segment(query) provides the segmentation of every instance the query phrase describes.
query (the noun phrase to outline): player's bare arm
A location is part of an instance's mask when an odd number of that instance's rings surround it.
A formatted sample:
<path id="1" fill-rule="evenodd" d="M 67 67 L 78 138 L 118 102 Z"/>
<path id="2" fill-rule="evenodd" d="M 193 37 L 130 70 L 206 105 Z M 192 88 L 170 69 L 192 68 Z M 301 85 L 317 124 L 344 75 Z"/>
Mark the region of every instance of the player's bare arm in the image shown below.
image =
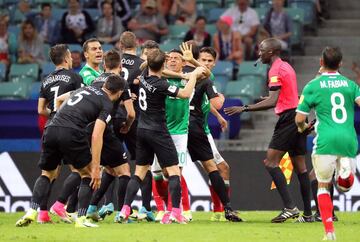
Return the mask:
<path id="1" fill-rule="evenodd" d="M 49 117 L 49 116 L 51 112 L 51 111 L 47 106 L 49 102 L 44 98 L 39 98 L 38 101 L 38 114 L 41 115 L 48 117 Z"/>
<path id="2" fill-rule="evenodd" d="M 58 110 L 64 102 L 65 102 L 70 98 L 72 91 L 65 93 L 60 96 L 56 98 L 55 102 L 56 110 Z"/>
<path id="3" fill-rule="evenodd" d="M 223 95 L 224 94 L 218 93 L 218 96 L 210 99 L 210 102 L 211 106 L 217 110 L 220 110 L 222 107 L 224 103 L 225 99 Z"/>
<path id="4" fill-rule="evenodd" d="M 123 126 L 121 127 L 120 132 L 124 134 L 128 132 L 132 124 L 135 119 L 135 115 L 136 116 L 134 108 L 132 99 L 128 99 L 130 100 L 125 100 L 123 103 L 127 112 L 127 118 Z"/>
<path id="5" fill-rule="evenodd" d="M 302 133 L 303 132 L 308 128 L 308 124 L 306 122 L 306 117 L 308 117 L 304 114 L 297 112 L 297 113 L 295 117 L 295 122 L 298 128 L 298 132 Z"/>
<path id="6" fill-rule="evenodd" d="M 258 111 L 270 109 L 275 107 L 280 93 L 280 88 L 279 90 L 273 91 L 269 91 L 269 96 L 264 99 L 264 100 L 252 105 L 236 106 L 229 107 L 224 109 L 225 113 L 230 116 L 236 114 L 236 113 L 240 113 L 248 111 Z"/>
<path id="7" fill-rule="evenodd" d="M 210 111 L 217 119 L 220 125 L 223 132 L 228 128 L 228 124 L 227 122 L 217 110 L 210 104 Z"/>

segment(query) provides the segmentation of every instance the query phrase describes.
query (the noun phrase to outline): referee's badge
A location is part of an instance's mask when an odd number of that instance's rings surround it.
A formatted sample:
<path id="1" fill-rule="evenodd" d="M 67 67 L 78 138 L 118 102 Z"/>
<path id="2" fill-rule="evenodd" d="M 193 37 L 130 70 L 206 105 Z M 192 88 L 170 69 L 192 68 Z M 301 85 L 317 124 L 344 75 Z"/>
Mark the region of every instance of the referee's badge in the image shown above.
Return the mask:
<path id="1" fill-rule="evenodd" d="M 278 81 L 278 76 L 274 76 L 270 78 L 270 82 L 273 83 L 277 83 Z"/>

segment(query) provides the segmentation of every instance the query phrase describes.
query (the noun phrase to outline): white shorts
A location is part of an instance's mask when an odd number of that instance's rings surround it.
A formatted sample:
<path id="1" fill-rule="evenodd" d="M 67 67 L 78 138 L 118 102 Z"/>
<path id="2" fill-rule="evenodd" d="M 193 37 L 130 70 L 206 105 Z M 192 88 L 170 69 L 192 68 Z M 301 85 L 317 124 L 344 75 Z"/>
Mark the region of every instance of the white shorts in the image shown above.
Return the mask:
<path id="1" fill-rule="evenodd" d="M 187 162 L 187 150 L 188 134 L 181 134 L 177 135 L 171 135 L 171 137 L 174 143 L 178 154 L 179 166 L 179 167 L 183 167 L 186 166 Z M 151 167 L 151 171 L 154 172 L 160 171 L 162 170 L 159 164 L 156 155 L 154 158 L 154 161 Z"/>
<path id="2" fill-rule="evenodd" d="M 354 158 L 344 157 L 332 155 L 323 155 L 313 154 L 312 157 L 312 162 L 313 166 L 318 182 L 326 183 L 330 183 L 335 172 L 335 176 L 336 180 L 339 172 L 341 167 L 346 167 L 352 171 L 355 175 L 356 164 L 356 160 Z"/>
<path id="3" fill-rule="evenodd" d="M 211 134 L 207 134 L 208 140 L 210 144 L 212 151 L 214 159 L 214 160 L 217 165 L 223 162 L 224 160 L 220 153 L 219 152 L 217 148 L 214 140 Z"/>

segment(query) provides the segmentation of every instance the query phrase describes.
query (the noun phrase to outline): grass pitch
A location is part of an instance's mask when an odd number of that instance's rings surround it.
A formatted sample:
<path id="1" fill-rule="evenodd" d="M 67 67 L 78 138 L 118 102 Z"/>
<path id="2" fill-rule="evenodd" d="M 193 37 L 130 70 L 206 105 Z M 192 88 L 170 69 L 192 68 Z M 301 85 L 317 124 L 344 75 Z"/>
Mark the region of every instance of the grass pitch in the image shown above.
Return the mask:
<path id="1" fill-rule="evenodd" d="M 57 218 L 53 218 L 54 224 L 48 224 L 42 225 L 34 223 L 27 227 L 21 228 L 15 228 L 15 222 L 25 213 L 16 213 L 10 214 L 0 213 L 0 241 L 33 242 L 56 242 L 60 241 L 69 242 L 106 242 L 119 241 L 124 242 L 128 241 L 143 242 L 184 242 L 189 241 L 193 242 L 202 241 L 212 242 L 241 241 L 259 242 L 263 241 L 269 242 L 302 241 L 306 242 L 317 241 L 321 241 L 323 236 L 323 224 L 318 222 L 303 224 L 296 224 L 291 220 L 281 224 L 271 224 L 270 219 L 278 214 L 278 211 L 266 212 L 241 212 L 241 217 L 247 221 L 240 223 L 218 222 L 209 222 L 211 213 L 199 212 L 193 214 L 194 220 L 187 225 L 182 225 L 176 224 L 166 225 L 144 222 L 129 224 L 113 224 L 113 216 L 107 217 L 104 221 L 99 223 L 99 228 L 80 228 L 75 229 L 73 224 L 66 224 L 58 222 Z M 338 212 L 339 222 L 335 223 L 336 234 L 338 241 L 360 241 L 360 212 L 352 213 L 342 213 Z"/>

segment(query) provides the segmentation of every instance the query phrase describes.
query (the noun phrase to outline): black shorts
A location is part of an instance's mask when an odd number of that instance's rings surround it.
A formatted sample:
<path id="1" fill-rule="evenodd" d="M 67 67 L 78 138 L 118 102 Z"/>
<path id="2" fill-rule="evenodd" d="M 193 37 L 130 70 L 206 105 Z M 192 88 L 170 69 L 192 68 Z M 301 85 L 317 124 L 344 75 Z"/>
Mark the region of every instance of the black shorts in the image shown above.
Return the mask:
<path id="1" fill-rule="evenodd" d="M 174 165 L 178 165 L 178 157 L 177 153 L 176 148 L 170 135 L 167 131 L 161 132 L 163 131 L 156 131 L 145 129 L 139 128 L 137 134 L 137 144 L 136 151 L 137 157 L 136 164 L 141 166 L 148 165 L 152 165 L 154 158 L 154 153 L 157 157 L 161 168 L 169 167 Z"/>
<path id="2" fill-rule="evenodd" d="M 198 161 L 205 161 L 213 159 L 213 154 L 210 143 L 209 143 L 207 135 L 205 134 L 203 126 L 199 124 L 199 123 L 195 121 L 191 121 L 189 124 L 188 145 L 188 150 L 190 155 L 193 162 Z"/>
<path id="3" fill-rule="evenodd" d="M 101 153 L 101 165 L 104 166 L 108 166 L 112 168 L 119 166 L 128 162 L 128 161 L 127 155 L 124 149 L 123 143 L 119 140 L 112 131 L 113 130 L 106 130 L 104 134 L 103 145 Z"/>
<path id="4" fill-rule="evenodd" d="M 269 145 L 269 148 L 288 152 L 291 157 L 295 156 L 304 155 L 306 154 L 306 135 L 298 132 L 297 127 L 295 123 L 295 117 L 296 113 L 295 109 L 287 110 L 280 114 L 278 121 L 276 124 L 272 138 Z"/>
<path id="5" fill-rule="evenodd" d="M 114 126 L 114 130 L 117 137 L 125 143 L 126 147 L 130 154 L 130 159 L 132 160 L 136 160 L 136 146 L 137 128 L 137 120 L 134 121 L 130 128 L 129 132 L 125 134 L 121 134 L 119 131 L 124 120 L 122 119 L 114 119 L 113 122 Z"/>
<path id="6" fill-rule="evenodd" d="M 88 141 L 88 136 L 86 132 L 71 128 L 61 127 L 55 127 L 51 126 L 46 128 L 44 134 L 42 142 L 42 146 L 43 148 L 40 156 L 39 167 L 43 170 L 49 171 L 54 170 L 61 164 L 62 160 L 66 161 L 66 164 L 71 164 L 74 168 L 79 169 L 83 168 L 88 165 L 91 161 L 92 157 L 90 151 L 90 145 Z"/>

